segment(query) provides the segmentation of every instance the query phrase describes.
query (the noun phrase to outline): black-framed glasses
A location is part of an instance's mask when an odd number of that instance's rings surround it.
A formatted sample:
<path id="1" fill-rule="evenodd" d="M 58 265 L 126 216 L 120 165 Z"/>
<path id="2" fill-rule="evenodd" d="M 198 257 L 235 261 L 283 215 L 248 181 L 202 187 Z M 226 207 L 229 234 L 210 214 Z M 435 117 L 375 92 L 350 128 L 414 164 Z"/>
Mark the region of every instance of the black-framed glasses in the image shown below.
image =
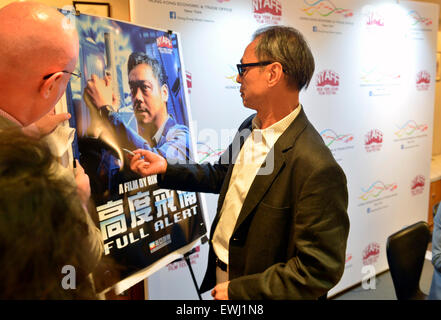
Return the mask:
<path id="1" fill-rule="evenodd" d="M 239 75 L 239 76 L 243 76 L 243 75 L 246 70 L 246 68 L 258 66 L 265 66 L 270 64 L 274 62 L 271 61 L 265 61 L 261 62 L 252 63 L 242 64 L 236 64 L 237 68 Z"/>
<path id="2" fill-rule="evenodd" d="M 76 76 L 77 78 L 81 78 L 81 74 L 82 75 L 80 71 L 76 72 L 78 73 L 72 72 L 70 72 L 66 70 L 61 70 L 63 71 L 58 71 L 47 75 L 42 78 L 45 80 L 49 79 L 52 75 L 53 75 L 58 72 L 61 72 L 70 74 Z"/>

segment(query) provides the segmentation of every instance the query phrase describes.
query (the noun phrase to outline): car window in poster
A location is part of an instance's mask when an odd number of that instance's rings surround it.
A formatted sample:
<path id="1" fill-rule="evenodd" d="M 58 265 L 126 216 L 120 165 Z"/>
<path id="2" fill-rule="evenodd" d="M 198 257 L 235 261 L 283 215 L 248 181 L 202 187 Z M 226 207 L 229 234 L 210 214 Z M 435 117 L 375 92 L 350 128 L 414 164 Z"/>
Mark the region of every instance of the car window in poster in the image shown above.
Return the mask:
<path id="1" fill-rule="evenodd" d="M 169 161 L 192 162 L 194 151 L 189 127 L 190 111 L 186 96 L 179 46 L 179 39 L 176 33 L 153 29 L 104 18 L 80 14 L 75 17 L 80 46 L 77 68 L 81 74 L 81 78 L 71 80 L 67 92 L 69 110 L 72 114 L 71 125 L 77 129 L 73 153 L 80 161 L 90 179 L 93 200 L 98 214 L 98 225 L 104 241 L 105 256 L 113 259 L 119 267 L 121 280 L 151 265 L 160 259 L 202 237 L 206 231 L 200 195 L 194 192 L 160 189 L 157 185 L 157 176 L 141 177 L 130 170 L 128 153 L 140 148 L 152 151 L 166 157 Z"/>

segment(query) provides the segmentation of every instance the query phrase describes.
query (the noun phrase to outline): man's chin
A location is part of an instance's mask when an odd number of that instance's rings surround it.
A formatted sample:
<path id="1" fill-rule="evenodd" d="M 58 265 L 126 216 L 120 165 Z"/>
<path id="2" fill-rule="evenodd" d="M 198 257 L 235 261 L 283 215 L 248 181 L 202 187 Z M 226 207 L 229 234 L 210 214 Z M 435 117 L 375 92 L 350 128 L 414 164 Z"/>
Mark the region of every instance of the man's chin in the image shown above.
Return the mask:
<path id="1" fill-rule="evenodd" d="M 250 105 L 244 100 L 243 101 L 243 105 L 244 107 L 249 109 L 256 110 L 256 108 Z"/>
<path id="2" fill-rule="evenodd" d="M 152 122 L 152 120 L 149 116 L 142 114 L 135 114 L 136 119 L 139 124 L 147 124 Z"/>

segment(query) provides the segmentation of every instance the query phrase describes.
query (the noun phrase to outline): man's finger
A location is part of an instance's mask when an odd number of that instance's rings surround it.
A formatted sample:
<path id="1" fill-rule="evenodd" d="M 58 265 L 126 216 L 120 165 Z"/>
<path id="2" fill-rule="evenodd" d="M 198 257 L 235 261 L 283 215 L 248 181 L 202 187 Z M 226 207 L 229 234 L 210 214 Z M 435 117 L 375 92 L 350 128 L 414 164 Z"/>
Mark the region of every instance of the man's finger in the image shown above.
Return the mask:
<path id="1" fill-rule="evenodd" d="M 140 154 L 142 158 L 146 159 L 147 160 L 152 161 L 160 157 L 156 154 L 150 151 L 141 149 L 138 149 L 133 151 L 136 154 Z"/>
<path id="2" fill-rule="evenodd" d="M 131 170 L 135 170 L 136 168 L 136 167 L 135 163 L 139 160 L 140 160 L 141 155 L 139 154 L 134 154 L 136 155 L 132 157 L 130 161 L 130 166 Z"/>
<path id="3" fill-rule="evenodd" d="M 64 121 L 69 120 L 71 118 L 71 114 L 69 113 L 59 113 L 61 114 L 56 114 L 52 116 L 55 122 L 59 124 L 60 123 Z"/>
<path id="4" fill-rule="evenodd" d="M 134 161 L 136 162 L 132 162 L 131 166 L 131 170 L 135 171 L 136 172 L 141 173 L 140 170 L 145 168 L 145 164 L 144 160 L 140 160 L 142 159 L 138 160 Z"/>

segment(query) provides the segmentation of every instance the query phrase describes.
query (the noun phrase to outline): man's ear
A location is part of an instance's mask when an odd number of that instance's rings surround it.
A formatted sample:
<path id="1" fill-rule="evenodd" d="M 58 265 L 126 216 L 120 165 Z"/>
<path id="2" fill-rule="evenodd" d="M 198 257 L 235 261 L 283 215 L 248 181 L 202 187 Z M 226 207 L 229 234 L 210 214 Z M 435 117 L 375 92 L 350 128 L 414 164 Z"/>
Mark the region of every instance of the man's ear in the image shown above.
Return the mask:
<path id="1" fill-rule="evenodd" d="M 57 72 L 50 77 L 44 81 L 39 90 L 40 94 L 43 99 L 48 99 L 54 92 L 54 90 L 57 90 L 59 86 L 58 85 L 61 80 L 62 74 L 62 72 Z"/>
<path id="2" fill-rule="evenodd" d="M 167 85 L 165 84 L 164 83 L 161 87 L 161 96 L 163 101 L 166 102 L 168 101 L 169 95 L 169 90 Z"/>
<path id="3" fill-rule="evenodd" d="M 270 65 L 267 71 L 268 73 L 267 77 L 268 87 L 272 87 L 276 85 L 281 81 L 283 73 L 283 68 L 281 64 L 277 62 Z"/>

